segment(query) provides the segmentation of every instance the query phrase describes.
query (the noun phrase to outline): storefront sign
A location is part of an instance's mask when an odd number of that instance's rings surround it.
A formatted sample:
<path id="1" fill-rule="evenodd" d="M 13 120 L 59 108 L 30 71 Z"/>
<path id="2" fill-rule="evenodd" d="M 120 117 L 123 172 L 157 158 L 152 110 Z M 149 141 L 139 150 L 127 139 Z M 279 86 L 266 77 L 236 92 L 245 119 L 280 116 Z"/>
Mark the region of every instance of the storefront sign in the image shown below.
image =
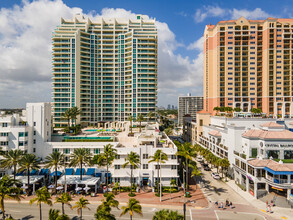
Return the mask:
<path id="1" fill-rule="evenodd" d="M 252 196 L 254 196 L 254 191 L 250 189 L 249 191 Z"/>
<path id="2" fill-rule="evenodd" d="M 289 201 L 290 199 L 293 203 L 293 194 L 290 194 L 289 197 Z"/>
<path id="3" fill-rule="evenodd" d="M 253 178 L 248 175 L 247 176 L 248 179 L 253 181 Z"/>
<path id="4" fill-rule="evenodd" d="M 273 189 L 277 189 L 275 190 L 283 191 L 283 189 L 274 187 L 271 188 Z"/>
<path id="5" fill-rule="evenodd" d="M 293 144 L 265 144 L 265 147 L 279 147 L 286 148 L 289 147 L 287 148 L 293 147 Z"/>

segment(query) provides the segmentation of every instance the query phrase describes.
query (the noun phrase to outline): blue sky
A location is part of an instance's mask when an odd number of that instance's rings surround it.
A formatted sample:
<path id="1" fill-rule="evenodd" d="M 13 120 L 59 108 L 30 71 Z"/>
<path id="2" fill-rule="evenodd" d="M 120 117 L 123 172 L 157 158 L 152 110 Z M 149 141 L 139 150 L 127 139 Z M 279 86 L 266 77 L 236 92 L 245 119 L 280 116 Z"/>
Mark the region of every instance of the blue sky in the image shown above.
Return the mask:
<path id="1" fill-rule="evenodd" d="M 202 95 L 202 70 L 203 66 L 202 51 L 202 35 L 206 24 L 210 23 L 215 24 L 221 20 L 234 19 L 244 16 L 250 19 L 264 19 L 268 17 L 292 17 L 293 13 L 292 0 L 275 1 L 255 0 L 238 1 L 228 0 L 222 1 L 200 0 L 177 0 L 149 0 L 145 1 L 121 0 L 51 0 L 28 1 L 0 0 L 0 108 L 9 107 L 24 107 L 26 102 L 51 101 L 51 80 L 50 39 L 52 30 L 60 21 L 60 17 L 71 18 L 77 12 L 81 12 L 87 16 L 133 16 L 133 14 L 144 14 L 156 19 L 158 28 L 159 37 L 158 106 L 165 106 L 172 104 L 177 105 L 178 95 L 184 95 L 190 91 L 193 95 Z"/>

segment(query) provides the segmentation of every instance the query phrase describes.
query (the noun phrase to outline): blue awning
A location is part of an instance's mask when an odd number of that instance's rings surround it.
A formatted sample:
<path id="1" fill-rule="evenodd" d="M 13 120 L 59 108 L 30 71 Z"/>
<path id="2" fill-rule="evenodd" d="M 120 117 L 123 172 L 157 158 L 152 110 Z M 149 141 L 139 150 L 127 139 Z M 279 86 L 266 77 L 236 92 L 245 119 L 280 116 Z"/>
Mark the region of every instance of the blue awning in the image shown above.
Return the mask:
<path id="1" fill-rule="evenodd" d="M 65 171 L 66 175 L 73 175 L 74 169 L 72 168 L 66 168 Z"/>
<path id="2" fill-rule="evenodd" d="M 41 175 L 46 175 L 48 173 L 49 169 L 41 169 L 40 173 L 38 174 Z"/>
<path id="3" fill-rule="evenodd" d="M 274 175 L 293 175 L 293 171 L 275 171 L 267 167 L 264 167 L 264 171 L 265 170 L 268 172 L 272 173 Z"/>
<path id="4" fill-rule="evenodd" d="M 108 173 L 108 177 L 111 177 L 111 173 Z M 105 177 L 107 177 L 107 173 L 105 173 Z"/>
<path id="5" fill-rule="evenodd" d="M 22 171 L 16 174 L 16 176 L 24 176 L 24 174 L 25 170 Z"/>
<path id="6" fill-rule="evenodd" d="M 30 175 L 36 175 L 38 171 L 39 170 L 32 170 L 31 172 L 30 170 Z"/>
<path id="7" fill-rule="evenodd" d="M 95 177 L 101 177 L 102 175 L 102 173 L 97 173 L 96 172 Z"/>
<path id="8" fill-rule="evenodd" d="M 95 168 L 88 168 L 86 174 L 87 175 L 94 175 L 95 173 Z"/>
<path id="9" fill-rule="evenodd" d="M 57 175 L 58 177 L 61 176 L 62 172 L 61 171 L 57 171 Z M 50 176 L 55 176 L 55 171 L 51 173 Z"/>
<path id="10" fill-rule="evenodd" d="M 75 174 L 76 175 L 80 175 L 81 173 L 81 169 L 79 168 L 77 168 Z M 82 176 L 84 174 L 85 170 L 86 169 L 82 168 Z"/>

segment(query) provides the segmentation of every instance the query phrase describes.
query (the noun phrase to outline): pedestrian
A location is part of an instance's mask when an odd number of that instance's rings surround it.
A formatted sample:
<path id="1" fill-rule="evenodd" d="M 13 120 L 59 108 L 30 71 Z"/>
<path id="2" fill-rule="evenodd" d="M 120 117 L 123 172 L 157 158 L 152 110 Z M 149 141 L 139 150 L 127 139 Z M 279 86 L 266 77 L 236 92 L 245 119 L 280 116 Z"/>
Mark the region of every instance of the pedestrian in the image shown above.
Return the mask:
<path id="1" fill-rule="evenodd" d="M 229 203 L 231 210 L 233 206 L 232 207 L 232 202 L 230 200 L 230 205 Z"/>
<path id="2" fill-rule="evenodd" d="M 274 201 L 272 199 L 271 201 L 271 205 L 273 208 L 274 204 Z"/>
<path id="3" fill-rule="evenodd" d="M 223 202 L 221 202 L 221 208 L 224 209 L 223 204 Z"/>
<path id="4" fill-rule="evenodd" d="M 216 201 L 215 204 L 218 208 L 218 201 Z"/>
<path id="5" fill-rule="evenodd" d="M 272 213 L 271 205 L 269 205 L 269 213 Z"/>

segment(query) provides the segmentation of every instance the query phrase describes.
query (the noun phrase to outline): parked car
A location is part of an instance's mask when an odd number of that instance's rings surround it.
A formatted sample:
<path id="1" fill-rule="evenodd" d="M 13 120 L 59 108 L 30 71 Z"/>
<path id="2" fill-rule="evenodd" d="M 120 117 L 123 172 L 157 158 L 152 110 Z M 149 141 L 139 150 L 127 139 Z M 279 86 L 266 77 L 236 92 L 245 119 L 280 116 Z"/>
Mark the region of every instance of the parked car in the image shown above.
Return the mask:
<path id="1" fill-rule="evenodd" d="M 220 177 L 218 173 L 212 173 L 211 176 L 215 179 L 220 180 Z"/>
<path id="2" fill-rule="evenodd" d="M 203 157 L 199 156 L 197 158 L 198 163 L 199 162 L 203 161 Z"/>
<path id="3" fill-rule="evenodd" d="M 203 166 L 204 170 L 206 171 L 210 171 L 211 170 L 209 166 L 207 165 L 208 166 Z"/>

